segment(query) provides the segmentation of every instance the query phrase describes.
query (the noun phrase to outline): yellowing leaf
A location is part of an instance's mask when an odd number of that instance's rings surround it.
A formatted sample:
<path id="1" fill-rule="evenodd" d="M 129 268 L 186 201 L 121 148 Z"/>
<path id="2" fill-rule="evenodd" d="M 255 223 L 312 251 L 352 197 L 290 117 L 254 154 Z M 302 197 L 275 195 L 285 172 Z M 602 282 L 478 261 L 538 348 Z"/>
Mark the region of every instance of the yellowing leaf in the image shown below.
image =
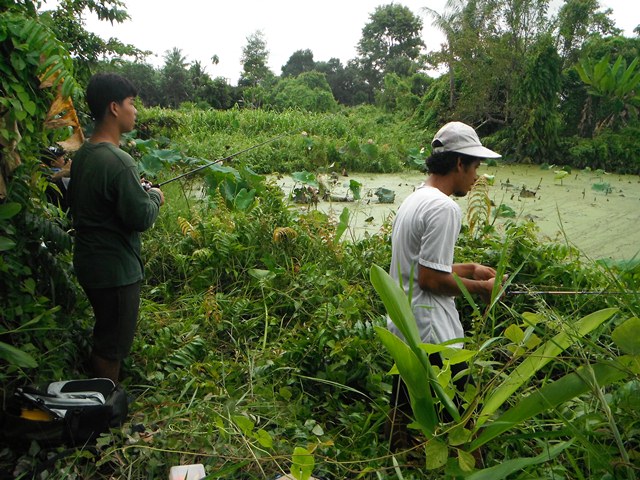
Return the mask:
<path id="1" fill-rule="evenodd" d="M 63 97 L 60 91 L 50 107 L 45 120 L 45 128 L 54 129 L 65 127 L 71 127 L 74 133 L 67 139 L 58 143 L 67 151 L 74 151 L 78 149 L 84 141 L 84 136 L 71 97 Z"/>
<path id="2" fill-rule="evenodd" d="M 474 470 L 475 464 L 475 458 L 470 453 L 460 450 L 458 452 L 458 464 L 461 469 L 466 472 L 470 472 Z"/>
<path id="3" fill-rule="evenodd" d="M 520 344 L 524 339 L 524 333 L 522 329 L 516 325 L 511 325 L 505 329 L 504 336 L 511 341 L 516 344 Z"/>

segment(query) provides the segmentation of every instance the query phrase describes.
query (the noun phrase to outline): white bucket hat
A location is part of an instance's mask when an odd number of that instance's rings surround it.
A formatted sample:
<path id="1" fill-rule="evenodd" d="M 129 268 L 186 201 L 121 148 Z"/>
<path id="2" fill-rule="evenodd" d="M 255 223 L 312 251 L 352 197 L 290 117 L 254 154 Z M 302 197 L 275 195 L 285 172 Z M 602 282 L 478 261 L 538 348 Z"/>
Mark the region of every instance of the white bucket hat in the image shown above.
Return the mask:
<path id="1" fill-rule="evenodd" d="M 454 152 L 480 158 L 500 158 L 501 155 L 483 146 L 482 145 L 477 134 L 473 128 L 461 122 L 449 122 L 442 127 L 436 134 L 432 142 L 433 153 Z"/>

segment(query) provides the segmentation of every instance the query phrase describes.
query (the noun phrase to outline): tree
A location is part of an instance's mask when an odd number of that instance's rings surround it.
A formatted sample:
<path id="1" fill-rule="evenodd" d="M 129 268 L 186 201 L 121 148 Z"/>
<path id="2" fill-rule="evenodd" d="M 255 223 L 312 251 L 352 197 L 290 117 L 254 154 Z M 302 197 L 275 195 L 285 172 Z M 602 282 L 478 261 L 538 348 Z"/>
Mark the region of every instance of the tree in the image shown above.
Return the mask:
<path id="1" fill-rule="evenodd" d="M 352 99 L 354 95 L 354 82 L 350 80 L 353 76 L 354 72 L 344 67 L 338 58 L 332 58 L 328 61 L 320 61 L 315 63 L 315 70 L 324 74 L 328 83 L 331 88 L 332 93 L 335 100 L 344 105 L 353 105 Z"/>
<path id="2" fill-rule="evenodd" d="M 207 74 L 199 61 L 195 61 L 190 66 L 188 71 L 189 77 L 189 82 L 192 89 L 190 95 L 190 99 L 195 102 L 204 102 L 208 103 L 206 99 L 207 94 L 212 84 L 212 80 L 208 74 Z"/>
<path id="3" fill-rule="evenodd" d="M 180 49 L 174 47 L 171 51 L 167 51 L 164 58 L 165 62 L 161 72 L 161 83 L 164 94 L 163 106 L 178 107 L 181 103 L 191 99 L 192 90 L 190 83 L 191 78 L 187 68 L 189 64 Z"/>
<path id="4" fill-rule="evenodd" d="M 313 53 L 308 49 L 303 50 L 298 50 L 293 53 L 285 65 L 281 67 L 282 77 L 297 76 L 304 72 L 315 70 L 315 63 L 313 59 Z"/>
<path id="5" fill-rule="evenodd" d="M 72 245 L 71 237 L 59 225 L 70 225 L 45 199 L 46 181 L 41 167 L 40 150 L 57 142 L 69 150 L 80 145 L 83 138 L 71 97 L 81 93 L 75 79 L 72 58 L 52 31 L 40 18 L 37 12 L 40 1 L 2 1 L 0 20 L 0 70 L 2 74 L 0 84 L 0 270 L 0 297 L 2 301 L 0 312 L 0 349 L 3 353 L 3 387 L 19 378 L 21 382 L 28 374 L 23 368 L 36 368 L 45 376 L 53 376 L 49 357 L 44 354 L 52 349 L 51 333 L 57 329 L 64 335 L 54 339 L 72 346 L 74 339 L 64 334 L 83 328 L 70 314 L 76 290 L 70 277 L 72 270 L 67 254 Z M 61 360 L 56 366 L 61 372 L 70 369 L 72 364 Z M 71 128 L 75 136 L 69 137 Z"/>
<path id="6" fill-rule="evenodd" d="M 449 95 L 450 117 L 460 118 L 473 125 L 489 125 L 489 131 L 504 125 L 510 125 L 514 118 L 514 96 L 524 75 L 527 58 L 540 35 L 544 34 L 548 28 L 546 18 L 549 0 L 479 0 L 464 2 L 454 0 L 447 3 L 448 11 L 442 14 L 428 11 L 435 19 L 435 24 L 444 31 L 447 41 L 439 55 L 434 58 L 438 61 L 447 64 L 449 71 Z"/>
<path id="7" fill-rule="evenodd" d="M 314 71 L 302 73 L 296 77 L 288 77 L 282 78 L 274 88 L 274 95 L 271 103 L 279 109 L 294 108 L 301 108 L 308 111 L 315 112 L 323 112 L 332 111 L 337 108 L 337 104 L 333 96 L 329 85 L 324 74 Z"/>
<path id="8" fill-rule="evenodd" d="M 577 62 L 581 47 L 588 38 L 594 35 L 619 35 L 621 32 L 610 17 L 612 10 L 607 8 L 604 12 L 597 11 L 600 7 L 598 0 L 565 0 L 556 20 L 560 47 L 564 61 L 565 68 L 572 66 Z"/>
<path id="9" fill-rule="evenodd" d="M 114 57 L 129 57 L 140 61 L 151 52 L 143 51 L 130 44 L 125 44 L 115 38 L 110 38 L 106 41 L 94 34 L 86 30 L 83 16 L 89 11 L 97 15 L 99 20 L 120 23 L 125 22 L 129 17 L 120 0 L 60 0 L 55 10 L 44 12 L 39 18 L 50 27 L 58 40 L 62 42 L 74 60 L 74 65 L 77 71 L 76 78 L 87 81 L 91 73 L 91 69 L 101 60 Z"/>
<path id="10" fill-rule="evenodd" d="M 559 96 L 562 85 L 562 61 L 550 36 L 542 36 L 528 60 L 523 79 L 516 99 L 518 106 L 515 120 L 516 134 L 516 154 L 522 159 L 526 158 L 534 160 L 538 163 L 555 163 L 559 152 L 559 134 L 562 121 L 558 110 Z"/>
<path id="11" fill-rule="evenodd" d="M 236 96 L 236 90 L 229 84 L 225 78 L 221 77 L 215 77 L 207 87 L 205 95 L 205 99 L 209 105 L 216 109 L 229 109 L 239 100 Z"/>
<path id="12" fill-rule="evenodd" d="M 447 65 L 449 82 L 449 109 L 453 109 L 454 105 L 455 89 L 455 76 L 454 72 L 455 54 L 455 45 L 456 37 L 459 26 L 459 19 L 463 5 L 461 0 L 449 0 L 447 3 L 447 10 L 441 14 L 430 8 L 426 7 L 422 8 L 425 12 L 433 17 L 433 25 L 442 31 L 445 35 L 446 43 L 442 44 L 440 55 L 434 57 L 436 66 L 442 61 Z"/>
<path id="13" fill-rule="evenodd" d="M 640 109 L 640 97 L 637 93 L 640 89 L 640 70 L 637 56 L 628 67 L 625 59 L 620 55 L 612 65 L 608 54 L 601 59 L 596 62 L 585 58 L 576 68 L 581 79 L 588 87 L 587 91 L 589 95 L 583 111 L 583 122 L 588 122 L 593 124 L 594 133 L 598 133 L 604 128 L 616 128 L 627 124 L 629 120 L 637 120 Z"/>
<path id="14" fill-rule="evenodd" d="M 273 75 L 267 64 L 269 54 L 266 45 L 262 31 L 257 31 L 247 37 L 247 43 L 243 48 L 241 60 L 243 69 L 238 85 L 244 87 L 254 87 L 258 86 L 264 81 Z"/>
<path id="15" fill-rule="evenodd" d="M 385 73 L 395 73 L 403 77 L 408 76 L 423 67 L 420 57 L 424 44 L 420 37 L 423 25 L 421 19 L 413 14 L 407 7 L 393 3 L 383 6 L 377 7 L 362 31 L 362 36 L 357 46 L 359 61 L 364 77 L 373 89 L 379 88 Z"/>
<path id="16" fill-rule="evenodd" d="M 161 85 L 161 73 L 151 65 L 147 63 L 134 62 L 128 61 L 122 61 L 118 62 L 112 62 L 101 64 L 97 70 L 110 71 L 115 71 L 131 81 L 137 88 L 139 97 L 145 106 L 156 106 L 161 104 L 164 100 L 164 95 Z"/>

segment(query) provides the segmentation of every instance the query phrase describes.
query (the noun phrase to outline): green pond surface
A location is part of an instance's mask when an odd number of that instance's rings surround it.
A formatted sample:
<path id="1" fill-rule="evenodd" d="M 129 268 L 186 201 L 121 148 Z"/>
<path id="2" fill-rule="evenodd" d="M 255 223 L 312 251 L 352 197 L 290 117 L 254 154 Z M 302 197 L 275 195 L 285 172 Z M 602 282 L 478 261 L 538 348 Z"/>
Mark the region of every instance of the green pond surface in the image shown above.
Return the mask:
<path id="1" fill-rule="evenodd" d="M 602 172 L 575 170 L 568 174 L 562 173 L 558 166 L 543 170 L 539 166 L 502 164 L 497 166 L 481 166 L 479 173 L 493 176 L 494 184 L 489 187 L 489 195 L 494 205 L 493 209 L 502 204 L 508 206 L 518 219 L 532 221 L 539 227 L 541 239 L 568 243 L 578 248 L 585 257 L 592 259 L 610 258 L 617 260 L 628 260 L 640 255 L 640 176 L 610 174 Z M 427 176 L 419 172 L 406 172 L 391 174 L 355 174 L 324 179 L 331 189 L 333 201 L 321 201 L 315 206 L 300 206 L 304 209 L 316 208 L 333 215 L 337 218 L 346 206 L 352 214 L 348 234 L 357 239 L 367 232 L 374 233 L 380 230 L 386 219 L 392 220 L 399 205 Z M 375 191 L 380 187 L 395 191 L 395 199 L 393 204 L 379 203 Z M 296 185 L 290 176 L 274 180 L 288 195 Z M 354 202 L 349 187 L 350 179 L 362 183 L 360 200 Z M 466 216 L 469 198 L 457 198 Z M 498 219 L 494 224 L 500 230 L 506 219 Z M 344 197 L 351 201 L 334 201 Z"/>

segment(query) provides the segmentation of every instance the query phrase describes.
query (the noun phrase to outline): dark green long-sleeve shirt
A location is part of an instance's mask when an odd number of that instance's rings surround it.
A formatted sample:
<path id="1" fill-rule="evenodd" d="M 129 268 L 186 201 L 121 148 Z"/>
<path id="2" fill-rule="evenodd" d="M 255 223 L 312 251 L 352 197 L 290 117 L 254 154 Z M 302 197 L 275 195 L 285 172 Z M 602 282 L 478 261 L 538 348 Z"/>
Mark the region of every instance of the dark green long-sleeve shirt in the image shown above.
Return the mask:
<path id="1" fill-rule="evenodd" d="M 74 267 L 79 283 L 87 288 L 107 288 L 132 284 L 143 279 L 143 264 L 140 252 L 141 248 L 140 233 L 151 227 L 157 218 L 161 201 L 159 193 L 154 191 L 146 192 L 142 187 L 135 162 L 128 154 L 109 142 L 94 144 L 86 141 L 73 158 L 68 194 L 73 224 L 76 233 L 74 251 Z"/>

